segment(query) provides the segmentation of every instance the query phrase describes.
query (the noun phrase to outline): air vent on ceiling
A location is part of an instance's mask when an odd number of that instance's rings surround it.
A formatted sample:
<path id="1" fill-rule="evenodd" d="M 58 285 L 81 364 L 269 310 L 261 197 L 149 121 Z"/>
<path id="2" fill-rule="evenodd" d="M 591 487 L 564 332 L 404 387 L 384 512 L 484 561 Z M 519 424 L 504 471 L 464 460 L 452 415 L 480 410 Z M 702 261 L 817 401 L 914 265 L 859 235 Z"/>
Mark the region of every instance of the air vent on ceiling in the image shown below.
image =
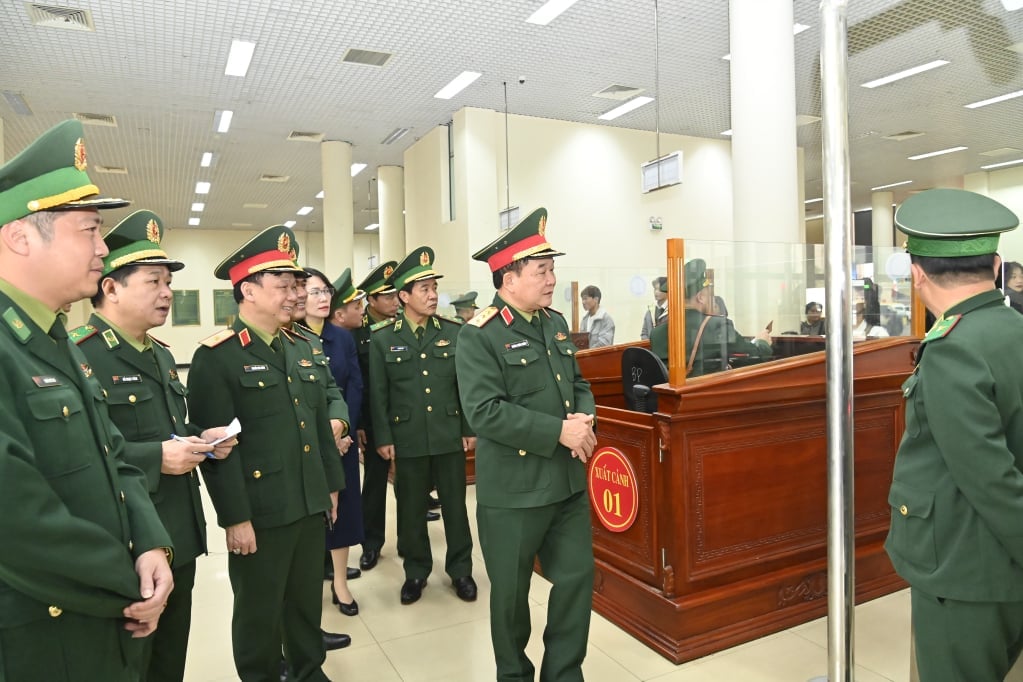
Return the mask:
<path id="1" fill-rule="evenodd" d="M 268 204 L 262 203 L 245 203 L 242 208 L 251 209 L 263 209 L 267 208 Z"/>
<path id="2" fill-rule="evenodd" d="M 66 7 L 59 7 L 40 4 L 26 3 L 26 10 L 33 25 L 91 32 L 95 30 L 90 11 Z"/>
<path id="3" fill-rule="evenodd" d="M 21 93 L 16 92 L 9 90 L 3 90 L 2 93 L 4 98 L 13 111 L 19 115 L 28 116 L 32 115 L 31 109 Z"/>
<path id="4" fill-rule="evenodd" d="M 322 142 L 324 135 L 323 133 L 310 132 L 292 131 L 286 139 L 290 141 L 309 142 Z"/>
<path id="5" fill-rule="evenodd" d="M 592 95 L 596 97 L 619 101 L 623 101 L 629 99 L 645 90 L 645 89 L 632 86 L 628 86 L 616 84 L 613 84 Z"/>
<path id="6" fill-rule="evenodd" d="M 284 175 L 262 174 L 258 180 L 266 182 L 282 183 L 287 182 L 290 178 L 290 176 Z"/>
<path id="7" fill-rule="evenodd" d="M 348 50 L 342 60 L 343 62 L 381 67 L 385 65 L 391 57 L 392 53 L 379 52 L 352 48 Z"/>
<path id="8" fill-rule="evenodd" d="M 84 125 L 91 125 L 111 127 L 119 127 L 115 117 L 111 115 L 106 115 L 90 113 L 75 113 L 72 115 Z"/>
<path id="9" fill-rule="evenodd" d="M 904 131 L 883 136 L 883 139 L 898 141 L 903 141 L 925 135 L 925 133 L 917 131 Z"/>
<path id="10" fill-rule="evenodd" d="M 1021 150 L 1016 148 L 1005 147 L 982 152 L 980 152 L 980 155 L 991 157 L 997 157 L 1017 154 L 1021 152 Z"/>
<path id="11" fill-rule="evenodd" d="M 118 167 L 99 165 L 94 165 L 92 168 L 95 172 L 109 174 L 128 175 L 128 170 L 124 167 Z"/>

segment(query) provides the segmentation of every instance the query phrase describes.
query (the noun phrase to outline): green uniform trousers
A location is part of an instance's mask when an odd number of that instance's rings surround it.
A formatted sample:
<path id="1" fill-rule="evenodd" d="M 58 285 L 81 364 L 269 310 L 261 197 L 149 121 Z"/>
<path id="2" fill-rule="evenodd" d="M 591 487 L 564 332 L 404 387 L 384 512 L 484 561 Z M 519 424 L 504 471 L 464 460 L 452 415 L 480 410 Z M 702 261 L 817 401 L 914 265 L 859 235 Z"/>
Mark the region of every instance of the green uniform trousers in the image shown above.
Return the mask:
<path id="1" fill-rule="evenodd" d="M 477 517 L 480 543 L 491 585 L 490 609 L 491 631 L 499 682 L 534 681 L 534 666 L 524 652 L 530 636 L 529 593 L 534 557 L 539 558 L 544 575 L 552 584 L 547 611 L 548 618 L 543 637 L 545 648 L 540 674 L 540 682 L 583 682 L 581 666 L 586 653 L 592 600 L 594 569 L 589 503 L 586 492 L 579 492 L 563 501 L 540 507 L 522 508 L 497 508 L 477 504 Z"/>
<path id="2" fill-rule="evenodd" d="M 362 502 L 364 533 L 363 551 L 373 550 L 379 552 L 384 545 L 386 525 L 386 504 L 390 461 L 382 458 L 376 453 L 376 444 L 372 433 L 368 433 L 363 458 L 364 465 L 362 491 Z"/>
<path id="3" fill-rule="evenodd" d="M 232 641 L 236 670 L 242 682 L 278 682 L 282 646 L 295 680 L 326 682 L 321 666 L 325 659 L 320 626 L 322 607 L 322 559 L 324 548 L 324 517 L 317 513 L 285 526 L 255 529 L 257 550 L 253 555 L 229 555 L 229 574 L 234 594 L 234 608 L 232 624 Z"/>
<path id="4" fill-rule="evenodd" d="M 911 604 L 917 662 L 920 682 L 1002 682 L 1023 649 L 1023 602 L 973 602 L 936 597 L 916 588 L 911 588 Z"/>
<path id="5" fill-rule="evenodd" d="M 472 573 L 472 541 L 465 504 L 466 484 L 466 459 L 464 451 L 437 455 L 399 458 L 396 463 L 396 481 L 398 542 L 404 561 L 406 579 L 426 579 L 432 571 L 433 561 L 426 520 L 429 494 L 436 482 L 438 493 L 444 504 L 443 521 L 447 547 L 445 571 L 453 579 L 468 576 Z"/>
<path id="6" fill-rule="evenodd" d="M 196 562 L 193 560 L 173 569 L 174 589 L 168 598 L 167 605 L 160 618 L 157 631 L 145 639 L 143 666 L 145 673 L 141 679 L 145 682 L 183 682 L 191 619 L 192 595 L 196 571 Z"/>

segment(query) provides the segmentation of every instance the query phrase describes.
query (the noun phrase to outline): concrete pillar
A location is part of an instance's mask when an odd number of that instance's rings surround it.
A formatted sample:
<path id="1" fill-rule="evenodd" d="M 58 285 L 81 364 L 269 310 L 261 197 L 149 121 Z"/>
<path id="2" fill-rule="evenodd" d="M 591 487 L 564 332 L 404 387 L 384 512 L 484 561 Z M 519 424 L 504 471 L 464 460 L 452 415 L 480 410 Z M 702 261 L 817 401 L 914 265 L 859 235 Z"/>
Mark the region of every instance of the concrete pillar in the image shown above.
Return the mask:
<path id="1" fill-rule="evenodd" d="M 989 196 L 989 173 L 986 171 L 977 171 L 979 172 L 970 173 L 963 176 L 963 189 L 987 196 Z"/>
<path id="2" fill-rule="evenodd" d="M 379 166 L 377 171 L 379 215 L 378 213 L 379 226 L 378 230 L 381 260 L 401 260 L 408 250 L 419 244 L 407 245 L 404 212 L 404 169 L 399 166 Z"/>
<path id="3" fill-rule="evenodd" d="M 352 147 L 349 142 L 332 140 L 321 143 L 322 184 L 324 193 L 323 202 L 323 222 L 324 272 L 329 278 L 335 278 L 346 268 L 353 266 L 353 195 L 351 175 Z"/>
<path id="4" fill-rule="evenodd" d="M 872 247 L 885 249 L 894 246 L 893 219 L 894 213 L 892 192 L 879 191 L 872 193 Z"/>

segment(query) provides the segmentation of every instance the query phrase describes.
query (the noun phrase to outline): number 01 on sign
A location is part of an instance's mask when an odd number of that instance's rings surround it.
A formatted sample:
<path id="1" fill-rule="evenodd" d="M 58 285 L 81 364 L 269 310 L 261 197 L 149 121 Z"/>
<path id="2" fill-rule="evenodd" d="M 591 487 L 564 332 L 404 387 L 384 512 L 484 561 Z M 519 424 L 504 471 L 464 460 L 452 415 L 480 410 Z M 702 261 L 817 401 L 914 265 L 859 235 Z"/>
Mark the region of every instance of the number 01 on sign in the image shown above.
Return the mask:
<path id="1" fill-rule="evenodd" d="M 613 532 L 622 532 L 629 529 L 637 517 L 638 503 L 635 474 L 633 468 L 622 452 L 615 448 L 603 447 L 598 449 L 589 462 L 588 476 L 590 500 L 592 508 L 603 526 Z"/>

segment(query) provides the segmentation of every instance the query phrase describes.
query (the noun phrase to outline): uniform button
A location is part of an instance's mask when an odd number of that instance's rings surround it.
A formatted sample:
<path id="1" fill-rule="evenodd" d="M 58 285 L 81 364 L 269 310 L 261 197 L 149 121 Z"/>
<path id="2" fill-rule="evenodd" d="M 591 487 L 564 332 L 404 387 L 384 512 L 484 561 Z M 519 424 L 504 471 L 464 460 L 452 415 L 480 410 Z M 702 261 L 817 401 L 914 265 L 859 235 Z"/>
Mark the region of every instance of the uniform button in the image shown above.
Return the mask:
<path id="1" fill-rule="evenodd" d="M 104 398 L 106 398 L 108 397 L 108 393 L 107 393 L 106 389 L 102 389 L 102 391 Z"/>
<path id="2" fill-rule="evenodd" d="M 288 383 L 292 383 L 292 381 L 293 381 L 291 376 L 288 376 L 287 379 Z"/>
<path id="3" fill-rule="evenodd" d="M 429 374 L 428 370 L 423 370 L 422 373 L 423 376 L 428 376 Z"/>
<path id="4" fill-rule="evenodd" d="M 176 417 L 172 415 L 172 423 L 176 424 Z"/>
<path id="5" fill-rule="evenodd" d="M 264 387 L 265 385 L 263 381 L 259 381 L 258 384 L 259 387 Z"/>
<path id="6" fill-rule="evenodd" d="M 397 423 L 399 422 L 400 418 L 396 416 L 394 419 L 394 422 Z"/>
<path id="7" fill-rule="evenodd" d="M 303 451 L 307 453 L 310 452 L 311 448 L 311 446 L 307 444 L 303 447 Z"/>
<path id="8" fill-rule="evenodd" d="M 427 408 L 426 408 L 428 412 L 432 412 L 432 406 L 427 406 Z"/>
<path id="9" fill-rule="evenodd" d="M 304 429 L 305 427 L 306 429 L 306 424 L 304 421 L 300 421 L 300 428 Z"/>
<path id="10" fill-rule="evenodd" d="M 521 456 L 525 456 L 527 453 L 527 451 L 522 449 L 521 448 L 518 452 L 519 455 Z"/>
<path id="11" fill-rule="evenodd" d="M 572 350 L 567 350 L 567 354 L 570 355 L 572 355 L 574 351 Z"/>
<path id="12" fill-rule="evenodd" d="M 120 491 L 120 497 L 122 504 L 125 503 L 126 498 L 124 492 L 122 491 Z"/>
<path id="13" fill-rule="evenodd" d="M 61 616 L 63 612 L 61 608 L 55 605 L 48 606 L 49 615 L 54 618 Z"/>
<path id="14" fill-rule="evenodd" d="M 551 352 L 548 348 L 547 352 L 548 356 L 551 356 Z"/>
<path id="15" fill-rule="evenodd" d="M 297 398 L 294 398 L 294 404 L 297 405 L 300 403 L 299 398 L 295 397 Z"/>
<path id="16" fill-rule="evenodd" d="M 254 479 L 258 479 L 261 478 L 262 474 L 260 470 L 255 470 L 252 475 Z"/>
<path id="17" fill-rule="evenodd" d="M 446 352 L 444 352 L 443 355 L 444 358 L 448 357 L 448 353 Z"/>
<path id="18" fill-rule="evenodd" d="M 63 405 L 62 410 L 62 414 L 65 418 L 69 416 L 70 412 L 68 407 Z"/>
<path id="19" fill-rule="evenodd" d="M 129 395 L 128 399 L 129 403 L 133 404 L 137 401 L 137 397 L 133 394 Z"/>
<path id="20" fill-rule="evenodd" d="M 560 374 L 556 374 L 556 379 L 559 381 L 561 381 L 561 376 Z"/>
<path id="21" fill-rule="evenodd" d="M 899 509 L 900 513 L 904 516 L 908 515 L 908 507 L 905 505 L 901 505 Z"/>
<path id="22" fill-rule="evenodd" d="M 109 446 L 105 444 L 103 447 L 104 447 L 105 454 L 109 455 L 110 450 Z"/>
<path id="23" fill-rule="evenodd" d="M 520 361 L 520 363 L 524 365 L 527 364 L 527 360 L 525 358 L 521 358 Z"/>
<path id="24" fill-rule="evenodd" d="M 402 361 L 400 357 L 398 358 L 396 358 L 396 362 L 399 363 Z"/>
<path id="25" fill-rule="evenodd" d="M 420 355 L 421 359 L 426 359 L 427 355 L 424 353 L 423 353 Z"/>
<path id="26" fill-rule="evenodd" d="M 316 377 L 315 376 L 314 374 L 310 374 L 309 377 L 310 380 L 313 381 L 314 381 Z"/>
<path id="27" fill-rule="evenodd" d="M 570 406 L 570 403 L 567 399 L 565 402 L 565 406 L 568 407 Z"/>
<path id="28" fill-rule="evenodd" d="M 130 540 L 128 542 L 128 547 L 129 551 L 132 551 L 133 549 L 133 542 L 134 541 Z"/>
<path id="29" fill-rule="evenodd" d="M 425 390 L 426 395 L 431 393 L 431 390 L 428 386 Z"/>

